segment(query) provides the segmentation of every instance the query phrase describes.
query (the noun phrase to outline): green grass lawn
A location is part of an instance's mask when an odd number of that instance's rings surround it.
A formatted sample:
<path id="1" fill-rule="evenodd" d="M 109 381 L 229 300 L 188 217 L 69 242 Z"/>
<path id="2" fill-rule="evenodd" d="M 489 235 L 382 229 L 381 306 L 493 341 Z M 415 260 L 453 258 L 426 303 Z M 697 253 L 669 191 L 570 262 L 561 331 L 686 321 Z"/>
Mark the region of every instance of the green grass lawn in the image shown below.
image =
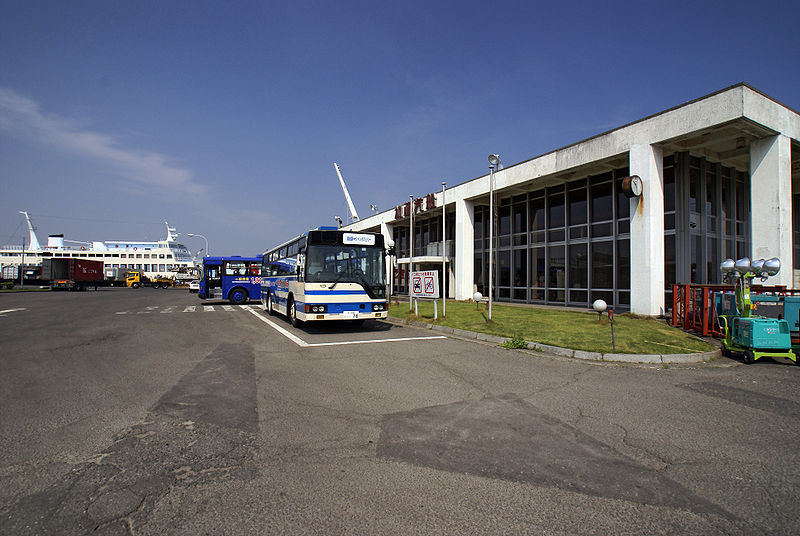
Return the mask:
<path id="1" fill-rule="evenodd" d="M 545 308 L 523 307 L 492 304 L 492 323 L 488 322 L 488 311 L 485 303 L 478 306 L 474 303 L 447 301 L 447 318 L 441 318 L 441 299 L 438 303 L 439 320 L 433 320 L 433 303 L 429 301 L 418 301 L 419 318 L 409 311 L 408 301 L 390 305 L 389 315 L 398 318 L 423 322 L 504 337 L 520 337 L 529 341 L 567 348 L 604 353 L 612 353 L 611 326 L 606 314 L 599 321 L 597 313 L 577 311 L 567 311 Z M 676 354 L 709 351 L 715 349 L 711 345 L 691 335 L 655 319 L 638 317 L 627 314 L 614 315 L 614 333 L 617 353 L 658 354 Z"/>

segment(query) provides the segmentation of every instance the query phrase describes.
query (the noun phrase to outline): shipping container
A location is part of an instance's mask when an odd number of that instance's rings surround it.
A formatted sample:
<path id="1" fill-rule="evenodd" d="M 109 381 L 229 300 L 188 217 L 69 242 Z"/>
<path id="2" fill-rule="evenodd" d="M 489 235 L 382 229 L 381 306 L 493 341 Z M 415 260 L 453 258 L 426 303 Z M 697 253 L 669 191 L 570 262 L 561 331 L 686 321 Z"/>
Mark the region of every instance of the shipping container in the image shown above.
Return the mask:
<path id="1" fill-rule="evenodd" d="M 84 290 L 88 287 L 92 286 L 96 287 L 104 284 L 103 262 L 91 260 L 74 258 L 55 258 L 51 259 L 43 259 L 42 266 L 42 278 L 49 281 L 51 289 Z"/>

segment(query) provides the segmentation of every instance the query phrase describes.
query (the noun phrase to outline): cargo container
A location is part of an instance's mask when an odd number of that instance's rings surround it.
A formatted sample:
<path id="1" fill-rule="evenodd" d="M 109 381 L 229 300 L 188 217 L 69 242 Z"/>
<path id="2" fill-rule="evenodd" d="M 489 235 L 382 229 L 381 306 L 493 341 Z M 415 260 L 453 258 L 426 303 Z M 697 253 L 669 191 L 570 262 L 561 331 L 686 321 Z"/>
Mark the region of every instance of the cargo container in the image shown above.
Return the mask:
<path id="1" fill-rule="evenodd" d="M 104 276 L 105 284 L 111 286 L 126 286 L 126 279 L 130 270 L 123 268 L 106 266 L 104 269 Z"/>
<path id="2" fill-rule="evenodd" d="M 2 279 L 5 280 L 14 281 L 19 279 L 19 269 L 18 265 L 6 265 L 2 267 Z"/>
<path id="3" fill-rule="evenodd" d="M 89 286 L 97 287 L 104 284 L 104 262 L 75 258 L 55 258 L 51 259 L 43 259 L 42 266 L 42 278 L 49 281 L 52 290 L 84 290 Z"/>

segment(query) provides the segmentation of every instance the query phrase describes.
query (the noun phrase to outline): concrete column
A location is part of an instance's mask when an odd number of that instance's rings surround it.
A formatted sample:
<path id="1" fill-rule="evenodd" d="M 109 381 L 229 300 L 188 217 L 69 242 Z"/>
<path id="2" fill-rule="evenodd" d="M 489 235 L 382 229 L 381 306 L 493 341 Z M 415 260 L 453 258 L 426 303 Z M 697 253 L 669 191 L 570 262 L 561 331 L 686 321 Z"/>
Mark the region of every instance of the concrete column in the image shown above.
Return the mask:
<path id="1" fill-rule="evenodd" d="M 463 199 L 455 200 L 456 212 L 455 237 L 454 245 L 455 249 L 455 281 L 453 286 L 456 300 L 472 300 L 474 280 L 474 202 Z"/>
<path id="2" fill-rule="evenodd" d="M 630 200 L 630 220 L 631 312 L 644 315 L 659 315 L 665 312 L 664 294 L 665 278 L 664 260 L 663 153 L 660 148 L 650 145 L 640 144 L 631 146 L 629 153 L 630 174 L 640 176 L 643 182 L 643 194 Z"/>
<path id="3" fill-rule="evenodd" d="M 394 292 L 394 271 L 396 256 L 385 255 L 386 267 L 386 273 L 387 293 L 388 291 L 387 299 L 391 297 Z M 388 243 L 394 243 L 393 232 L 393 224 L 389 224 L 382 222 L 380 225 L 380 231 L 384 238 L 384 244 L 388 247 Z"/>
<path id="4" fill-rule="evenodd" d="M 752 142 L 750 147 L 751 207 L 751 259 L 778 257 L 781 262 L 781 271 L 775 276 L 770 278 L 765 284 L 793 286 L 792 215 L 791 142 L 786 135 L 777 135 Z"/>

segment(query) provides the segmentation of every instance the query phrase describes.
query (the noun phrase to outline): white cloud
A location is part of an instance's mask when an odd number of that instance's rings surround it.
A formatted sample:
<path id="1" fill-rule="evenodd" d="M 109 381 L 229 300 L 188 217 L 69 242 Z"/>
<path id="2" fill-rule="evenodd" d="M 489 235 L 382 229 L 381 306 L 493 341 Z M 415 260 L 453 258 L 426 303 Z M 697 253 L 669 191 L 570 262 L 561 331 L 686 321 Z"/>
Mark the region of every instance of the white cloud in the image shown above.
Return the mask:
<path id="1" fill-rule="evenodd" d="M 199 197 L 205 197 L 207 193 L 207 186 L 195 181 L 190 170 L 176 164 L 167 156 L 160 153 L 121 147 L 113 136 L 80 128 L 74 122 L 42 112 L 38 103 L 9 89 L 0 87 L 0 129 L 11 136 L 32 141 L 68 151 L 80 157 L 88 158 L 115 168 L 126 177 L 143 185 L 152 185 L 162 187 L 162 192 Z"/>

